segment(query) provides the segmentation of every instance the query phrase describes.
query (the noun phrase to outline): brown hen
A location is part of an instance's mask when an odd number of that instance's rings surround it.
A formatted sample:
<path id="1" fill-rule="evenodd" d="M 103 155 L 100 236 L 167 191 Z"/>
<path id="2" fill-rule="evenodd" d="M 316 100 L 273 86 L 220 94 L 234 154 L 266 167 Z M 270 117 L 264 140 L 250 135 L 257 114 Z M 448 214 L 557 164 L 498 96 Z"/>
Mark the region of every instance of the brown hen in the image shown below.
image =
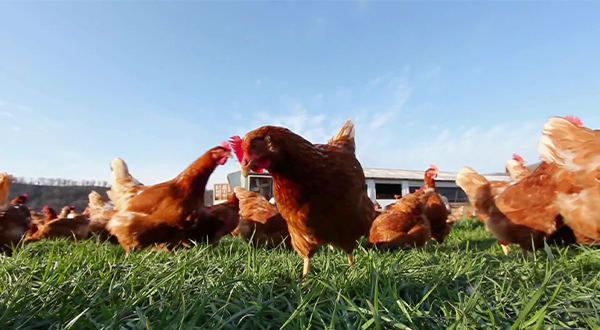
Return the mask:
<path id="1" fill-rule="evenodd" d="M 293 247 L 304 260 L 303 275 L 308 274 L 312 257 L 320 245 L 331 244 L 340 248 L 347 253 L 349 264 L 353 264 L 353 251 L 359 238 L 368 233 L 374 216 L 374 207 L 366 192 L 364 172 L 360 163 L 355 156 L 354 124 L 348 119 L 345 124 L 335 136 L 326 144 L 314 144 L 285 128 L 270 126 L 264 126 L 246 134 L 243 140 L 238 137 L 232 137 L 233 147 L 242 165 L 242 174 L 246 176 L 252 171 L 268 170 L 274 180 L 274 193 L 279 211 L 288 224 Z"/>
<path id="2" fill-rule="evenodd" d="M 446 236 L 450 233 L 452 226 L 447 222 L 449 215 L 449 213 L 438 192 L 435 185 L 435 179 L 439 173 L 438 169 L 435 165 L 431 165 L 425 172 L 424 175 L 425 189 L 430 188 L 435 192 L 428 194 L 429 197 L 426 202 L 426 211 L 425 209 L 426 216 L 430 223 L 431 235 L 438 243 L 443 243 Z"/>
<path id="3" fill-rule="evenodd" d="M 278 246 L 282 244 L 287 248 L 291 248 L 291 239 L 286 222 L 279 212 L 276 206 L 267 201 L 265 197 L 258 193 L 246 190 L 240 187 L 235 187 L 234 191 L 239 201 L 240 209 L 239 235 L 245 240 L 252 242 L 254 246 L 265 246 L 269 248 Z"/>
<path id="4" fill-rule="evenodd" d="M 553 177 L 554 166 L 543 162 L 532 174 L 516 183 L 506 186 L 502 192 L 493 191 L 492 186 L 485 178 L 470 168 L 464 167 L 459 171 L 456 182 L 467 194 L 471 202 L 479 214 L 487 215 L 485 222 L 486 226 L 501 243 L 510 243 L 519 244 L 524 251 L 532 251 L 533 247 L 543 247 L 543 239 L 555 233 L 562 224 L 561 220 L 553 201 L 555 197 L 556 183 Z"/>
<path id="5" fill-rule="evenodd" d="M 34 242 L 42 239 L 61 238 L 70 238 L 77 241 L 89 238 L 90 228 L 89 218 L 86 216 L 76 216 L 72 218 L 62 217 L 58 217 L 53 209 L 45 206 L 42 212 L 46 215 L 46 219 L 44 223 L 31 228 L 27 234 L 25 242 Z"/>
<path id="6" fill-rule="evenodd" d="M 218 165 L 223 165 L 230 156 L 230 147 L 225 141 L 221 146 L 214 147 L 201 156 L 176 177 L 169 181 L 151 186 L 145 186 L 143 190 L 131 197 L 118 211 L 107 224 L 107 228 L 112 235 L 116 236 L 119 242 L 127 252 L 134 248 L 142 248 L 156 245 L 165 244 L 170 247 L 178 245 L 187 238 L 185 230 L 197 222 L 192 220 L 204 209 L 204 195 L 206 183 L 212 173 Z"/>
<path id="7" fill-rule="evenodd" d="M 19 205 L 11 205 L 8 201 L 8 196 L 11 182 L 10 177 L 7 173 L 0 173 L 0 252 L 5 252 L 9 254 L 12 252 L 12 247 L 20 242 L 30 226 L 30 219 L 25 211 L 26 207 Z"/>
<path id="8" fill-rule="evenodd" d="M 431 230 L 430 222 L 426 214 L 428 208 L 427 203 L 436 193 L 435 188 L 425 188 L 404 196 L 397 202 L 389 207 L 375 219 L 371 228 L 368 242 L 368 246 L 376 246 L 380 248 L 397 248 L 411 246 L 421 246 L 425 245 L 432 235 Z"/>
<path id="9" fill-rule="evenodd" d="M 543 135 L 538 146 L 538 150 L 543 160 L 550 163 L 557 168 L 553 176 L 558 182 L 554 204 L 562 216 L 565 224 L 574 232 L 575 240 L 582 244 L 597 244 L 600 240 L 600 131 L 586 128 L 577 117 L 567 116 L 566 118 L 556 117 L 551 117 L 545 124 L 542 131 Z"/>
<path id="10" fill-rule="evenodd" d="M 239 221 L 239 202 L 235 194 L 231 194 L 226 202 L 211 206 L 201 211 L 193 219 L 193 224 L 186 231 L 187 239 L 199 242 L 217 243 L 222 237 L 229 234 L 237 228 Z"/>

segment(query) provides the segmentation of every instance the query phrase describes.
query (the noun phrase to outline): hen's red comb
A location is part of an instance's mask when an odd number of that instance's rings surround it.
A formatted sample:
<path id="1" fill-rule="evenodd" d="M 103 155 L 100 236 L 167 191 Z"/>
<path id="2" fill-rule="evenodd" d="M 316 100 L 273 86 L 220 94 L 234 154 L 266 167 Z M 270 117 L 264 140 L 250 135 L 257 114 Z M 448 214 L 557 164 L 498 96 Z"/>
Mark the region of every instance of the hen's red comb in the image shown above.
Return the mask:
<path id="1" fill-rule="evenodd" d="M 28 198 L 28 194 L 26 193 L 25 192 L 22 196 L 26 198 Z"/>
<path id="2" fill-rule="evenodd" d="M 73 206 L 70 206 L 71 211 L 72 210 L 75 210 L 76 208 L 76 207 L 72 205 Z"/>
<path id="3" fill-rule="evenodd" d="M 240 163 L 242 162 L 244 154 L 243 152 L 242 145 L 242 139 L 238 136 L 232 136 L 228 141 L 232 148 L 235 155 Z"/>
<path id="4" fill-rule="evenodd" d="M 515 154 L 512 155 L 512 159 L 518 162 L 523 163 L 525 162 L 523 158 L 519 155 L 515 153 Z"/>
<path id="5" fill-rule="evenodd" d="M 220 146 L 224 148 L 229 151 L 231 151 L 231 147 L 229 143 L 227 142 L 229 141 L 222 141 L 220 144 Z"/>
<path id="6" fill-rule="evenodd" d="M 432 169 L 436 171 L 438 171 L 438 170 L 437 166 L 432 164 L 431 166 L 430 164 L 430 169 Z"/>
<path id="7" fill-rule="evenodd" d="M 579 117 L 571 115 L 567 115 L 569 116 L 565 116 L 565 119 L 578 126 L 583 126 L 583 124 Z"/>

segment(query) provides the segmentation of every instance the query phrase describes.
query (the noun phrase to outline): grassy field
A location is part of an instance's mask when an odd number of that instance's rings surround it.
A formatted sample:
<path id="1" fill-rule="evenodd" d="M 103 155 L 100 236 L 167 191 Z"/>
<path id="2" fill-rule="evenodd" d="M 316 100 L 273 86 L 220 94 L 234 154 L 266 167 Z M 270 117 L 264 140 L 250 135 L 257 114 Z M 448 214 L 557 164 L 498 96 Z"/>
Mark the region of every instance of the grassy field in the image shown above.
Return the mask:
<path id="1" fill-rule="evenodd" d="M 526 259 L 515 246 L 511 256 L 504 256 L 499 246 L 477 221 L 465 220 L 457 223 L 447 242 L 441 245 L 430 243 L 426 248 L 401 251 L 395 253 L 357 250 L 355 266 L 348 267 L 343 252 L 322 248 L 314 260 L 307 288 L 300 284 L 301 260 L 293 251 L 254 249 L 234 237 L 223 239 L 217 247 L 201 246 L 172 253 L 142 251 L 125 258 L 121 247 L 89 241 L 75 244 L 65 241 L 39 242 L 18 250 L 12 257 L 3 257 L 0 266 L 0 329 L 280 329 L 552 329 L 600 329 L 600 250 L 584 247 L 553 248 L 537 251 L 536 256 Z"/>

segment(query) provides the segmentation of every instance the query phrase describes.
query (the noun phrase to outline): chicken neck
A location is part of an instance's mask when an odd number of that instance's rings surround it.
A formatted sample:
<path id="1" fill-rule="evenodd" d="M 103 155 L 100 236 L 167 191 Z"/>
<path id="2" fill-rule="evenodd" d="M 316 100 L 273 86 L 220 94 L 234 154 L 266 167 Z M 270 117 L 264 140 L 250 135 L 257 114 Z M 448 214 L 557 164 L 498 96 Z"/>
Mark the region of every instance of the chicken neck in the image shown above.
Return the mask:
<path id="1" fill-rule="evenodd" d="M 175 181 L 185 193 L 203 197 L 206 185 L 210 176 L 218 165 L 208 152 L 207 152 L 196 160 L 178 175 Z"/>

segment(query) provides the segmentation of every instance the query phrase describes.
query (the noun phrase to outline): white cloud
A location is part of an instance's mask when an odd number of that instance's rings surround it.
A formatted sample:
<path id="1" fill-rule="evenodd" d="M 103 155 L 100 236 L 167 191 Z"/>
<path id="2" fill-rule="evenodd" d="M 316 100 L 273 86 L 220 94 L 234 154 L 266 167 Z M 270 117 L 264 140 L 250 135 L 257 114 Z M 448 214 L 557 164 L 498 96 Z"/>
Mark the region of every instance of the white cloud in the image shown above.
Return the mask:
<path id="1" fill-rule="evenodd" d="M 401 83 L 399 84 L 398 84 L 394 92 L 393 104 L 392 105 L 392 110 L 396 111 L 400 111 L 405 105 L 408 101 L 412 93 L 412 88 L 406 83 Z"/>
<path id="2" fill-rule="evenodd" d="M 255 81 L 255 85 L 260 86 L 262 84 L 262 80 L 258 79 L 256 80 Z"/>
<path id="3" fill-rule="evenodd" d="M 352 91 L 348 88 L 342 87 L 338 87 L 331 97 L 331 100 L 336 103 L 346 103 L 352 101 L 353 97 Z"/>
<path id="4" fill-rule="evenodd" d="M 378 128 L 386 124 L 386 123 L 392 115 L 392 113 L 387 112 L 389 113 L 381 113 L 374 115 L 374 117 L 370 125 L 371 128 L 374 129 Z"/>
<path id="5" fill-rule="evenodd" d="M 312 117 L 310 121 L 311 125 L 320 125 L 322 123 L 326 116 L 324 115 L 317 115 L 313 117 Z"/>
<path id="6" fill-rule="evenodd" d="M 3 102 L 5 101 L 0 100 L 0 106 L 4 106 L 6 103 L 7 102 Z"/>
<path id="7" fill-rule="evenodd" d="M 539 157 L 537 150 L 537 143 L 541 135 L 540 131 L 543 121 L 537 123 L 522 123 L 509 126 L 505 125 L 498 125 L 490 127 L 474 127 L 461 134 L 455 128 L 445 128 L 436 134 L 424 134 L 415 141 L 411 139 L 407 139 L 398 144 L 400 147 L 384 144 L 376 149 L 365 150 L 360 154 L 364 167 L 378 167 L 412 169 L 423 169 L 431 164 L 435 164 L 443 171 L 456 171 L 463 166 L 469 166 L 480 172 L 485 173 L 503 171 L 505 162 L 514 153 L 519 153 L 530 163 L 538 162 Z M 363 148 L 361 142 L 357 141 L 359 148 Z M 380 157 L 385 153 L 386 157 Z"/>
<path id="8" fill-rule="evenodd" d="M 373 79 L 367 83 L 367 87 L 374 87 L 378 85 L 383 82 L 388 81 L 393 75 L 393 71 L 390 71 L 380 76 Z"/>
<path id="9" fill-rule="evenodd" d="M 438 65 L 430 65 L 419 75 L 419 79 L 423 81 L 431 81 L 435 79 L 438 79 L 441 75 L 442 70 L 440 66 Z"/>
<path id="10" fill-rule="evenodd" d="M 14 115 L 12 113 L 4 111 L 1 111 L 0 114 L 0 116 L 2 116 L 10 118 L 14 118 Z"/>
<path id="11" fill-rule="evenodd" d="M 13 127 L 13 130 L 16 131 L 21 131 L 21 128 L 16 126 L 17 127 Z"/>
<path id="12" fill-rule="evenodd" d="M 27 112 L 31 112 L 32 110 L 32 108 L 28 106 L 22 105 L 18 104 L 20 105 L 17 105 L 17 109 L 18 107 L 19 109 Z"/>
<path id="13" fill-rule="evenodd" d="M 312 106 L 317 107 L 321 106 L 323 101 L 323 95 L 322 93 L 318 93 L 311 98 L 311 102 L 310 102 Z"/>
<path id="14" fill-rule="evenodd" d="M 374 115 L 370 124 L 370 129 L 376 129 L 381 127 L 390 122 L 395 117 L 400 114 L 403 108 L 406 104 L 410 98 L 412 92 L 412 88 L 408 84 L 404 82 L 400 82 L 394 89 L 394 90 L 390 105 L 388 106 L 388 110 L 384 112 L 379 112 Z"/>
<path id="15" fill-rule="evenodd" d="M 438 141 L 442 142 L 447 140 L 450 134 L 450 129 L 446 128 L 440 134 L 437 139 Z"/>

